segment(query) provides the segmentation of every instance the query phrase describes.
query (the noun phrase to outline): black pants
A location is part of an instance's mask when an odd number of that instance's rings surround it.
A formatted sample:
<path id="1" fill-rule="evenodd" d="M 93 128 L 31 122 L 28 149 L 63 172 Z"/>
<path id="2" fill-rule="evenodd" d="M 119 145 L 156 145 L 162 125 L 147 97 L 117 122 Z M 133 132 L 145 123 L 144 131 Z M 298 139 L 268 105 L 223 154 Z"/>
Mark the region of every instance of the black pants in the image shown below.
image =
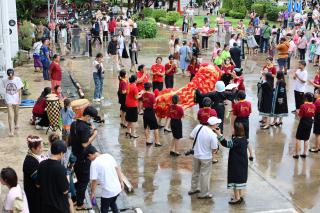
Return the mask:
<path id="1" fill-rule="evenodd" d="M 287 28 L 288 26 L 288 20 L 284 20 L 284 27 Z"/>
<path id="2" fill-rule="evenodd" d="M 90 161 L 86 159 L 85 160 L 81 159 L 83 160 L 78 159 L 75 164 L 74 166 L 74 170 L 77 178 L 77 182 L 75 185 L 76 190 L 76 194 L 77 206 L 80 207 L 83 205 L 85 197 L 85 193 L 90 179 Z"/>
<path id="3" fill-rule="evenodd" d="M 165 76 L 165 84 L 166 88 L 173 88 L 174 82 L 174 76 Z"/>
<path id="4" fill-rule="evenodd" d="M 103 42 L 108 42 L 108 31 L 103 31 Z"/>
<path id="5" fill-rule="evenodd" d="M 155 91 L 157 89 L 160 91 L 164 90 L 163 89 L 163 82 L 152 82 L 153 87 L 153 91 Z"/>
<path id="6" fill-rule="evenodd" d="M 99 34 L 94 34 L 93 38 L 94 38 L 92 42 L 93 45 L 96 41 L 97 39 L 99 42 L 101 46 L 102 42 Z"/>
<path id="7" fill-rule="evenodd" d="M 289 71 L 290 67 L 291 55 L 291 54 L 290 52 L 289 55 L 287 59 L 287 68 Z"/>
<path id="8" fill-rule="evenodd" d="M 205 49 L 203 48 L 208 49 L 208 36 L 202 36 L 202 49 Z"/>
<path id="9" fill-rule="evenodd" d="M 298 110 L 303 103 L 304 102 L 303 98 L 304 94 L 304 92 L 299 92 L 294 90 L 295 102 L 296 109 Z"/>
<path id="10" fill-rule="evenodd" d="M 300 60 L 304 60 L 303 61 L 305 60 L 306 49 L 302 49 L 298 48 L 300 56 Z"/>
<path id="11" fill-rule="evenodd" d="M 109 207 L 110 207 L 113 213 L 119 213 L 119 212 L 116 202 L 118 195 L 117 196 L 109 198 L 105 198 L 101 197 L 101 213 L 108 213 L 109 211 Z"/>
<path id="12" fill-rule="evenodd" d="M 34 113 L 33 116 L 39 118 L 40 118 L 40 121 L 36 124 L 43 127 L 48 127 L 49 125 L 49 119 L 47 114 L 45 111 L 45 113 L 41 115 L 37 114 Z"/>
<path id="13" fill-rule="evenodd" d="M 190 77 L 190 82 L 191 82 L 195 75 L 196 74 L 191 74 Z"/>
<path id="14" fill-rule="evenodd" d="M 309 29 L 310 31 L 313 24 L 314 26 L 314 22 L 312 18 L 310 18 L 312 19 L 308 18 L 306 24 L 306 28 L 307 30 L 309 25 Z"/>

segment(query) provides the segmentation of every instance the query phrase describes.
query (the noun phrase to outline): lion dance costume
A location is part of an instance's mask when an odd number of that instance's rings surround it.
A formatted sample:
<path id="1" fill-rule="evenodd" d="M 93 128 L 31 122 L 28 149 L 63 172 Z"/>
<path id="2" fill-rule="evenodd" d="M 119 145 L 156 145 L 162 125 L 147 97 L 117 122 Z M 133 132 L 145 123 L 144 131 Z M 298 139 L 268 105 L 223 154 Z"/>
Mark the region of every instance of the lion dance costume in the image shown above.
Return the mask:
<path id="1" fill-rule="evenodd" d="M 195 94 L 195 90 L 198 89 L 202 94 L 207 93 L 213 91 L 215 87 L 216 82 L 220 79 L 221 75 L 221 71 L 218 67 L 214 65 L 210 65 L 206 63 L 200 64 L 200 68 L 193 80 L 183 87 L 179 89 L 167 89 L 163 90 L 155 95 L 157 96 L 156 100 L 155 109 L 156 113 L 159 118 L 166 118 L 168 106 L 171 104 L 171 99 L 173 95 L 179 95 L 179 105 L 186 109 L 191 107 L 197 104 L 194 102 Z"/>

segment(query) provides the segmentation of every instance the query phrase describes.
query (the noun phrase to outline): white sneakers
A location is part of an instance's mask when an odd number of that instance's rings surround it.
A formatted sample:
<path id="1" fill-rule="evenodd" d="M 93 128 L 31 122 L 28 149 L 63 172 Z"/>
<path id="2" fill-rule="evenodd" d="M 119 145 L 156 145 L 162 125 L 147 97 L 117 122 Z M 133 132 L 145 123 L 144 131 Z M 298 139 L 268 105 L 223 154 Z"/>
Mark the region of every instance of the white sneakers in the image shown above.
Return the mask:
<path id="1" fill-rule="evenodd" d="M 35 126 L 36 130 L 42 130 L 40 129 L 46 130 L 48 127 L 37 125 L 36 124 L 36 128 Z"/>
<path id="2" fill-rule="evenodd" d="M 93 98 L 93 102 L 99 102 L 105 99 L 106 98 L 102 97 L 99 99 L 100 98 L 94 99 Z"/>

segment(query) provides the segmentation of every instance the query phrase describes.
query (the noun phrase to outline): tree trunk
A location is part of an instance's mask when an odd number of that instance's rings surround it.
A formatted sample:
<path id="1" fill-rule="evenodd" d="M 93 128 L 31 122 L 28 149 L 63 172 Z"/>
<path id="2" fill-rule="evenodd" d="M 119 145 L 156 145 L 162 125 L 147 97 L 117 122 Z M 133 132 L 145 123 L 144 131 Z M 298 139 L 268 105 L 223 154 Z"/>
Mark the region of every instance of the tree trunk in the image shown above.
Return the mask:
<path id="1" fill-rule="evenodd" d="M 173 11 L 173 6 L 174 0 L 169 0 L 169 10 L 168 8 L 169 11 Z"/>

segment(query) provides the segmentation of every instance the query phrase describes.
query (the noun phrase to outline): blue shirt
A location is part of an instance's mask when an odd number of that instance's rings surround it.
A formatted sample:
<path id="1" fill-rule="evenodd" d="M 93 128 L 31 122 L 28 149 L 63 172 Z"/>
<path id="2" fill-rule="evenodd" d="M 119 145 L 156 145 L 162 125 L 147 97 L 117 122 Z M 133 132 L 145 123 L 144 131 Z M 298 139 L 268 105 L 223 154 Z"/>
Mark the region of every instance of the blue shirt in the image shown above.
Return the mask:
<path id="1" fill-rule="evenodd" d="M 71 125 L 71 123 L 72 123 L 75 116 L 75 114 L 72 110 L 71 108 L 67 108 L 66 112 L 64 108 L 63 107 L 60 111 L 62 120 L 62 124 L 65 125 Z"/>

